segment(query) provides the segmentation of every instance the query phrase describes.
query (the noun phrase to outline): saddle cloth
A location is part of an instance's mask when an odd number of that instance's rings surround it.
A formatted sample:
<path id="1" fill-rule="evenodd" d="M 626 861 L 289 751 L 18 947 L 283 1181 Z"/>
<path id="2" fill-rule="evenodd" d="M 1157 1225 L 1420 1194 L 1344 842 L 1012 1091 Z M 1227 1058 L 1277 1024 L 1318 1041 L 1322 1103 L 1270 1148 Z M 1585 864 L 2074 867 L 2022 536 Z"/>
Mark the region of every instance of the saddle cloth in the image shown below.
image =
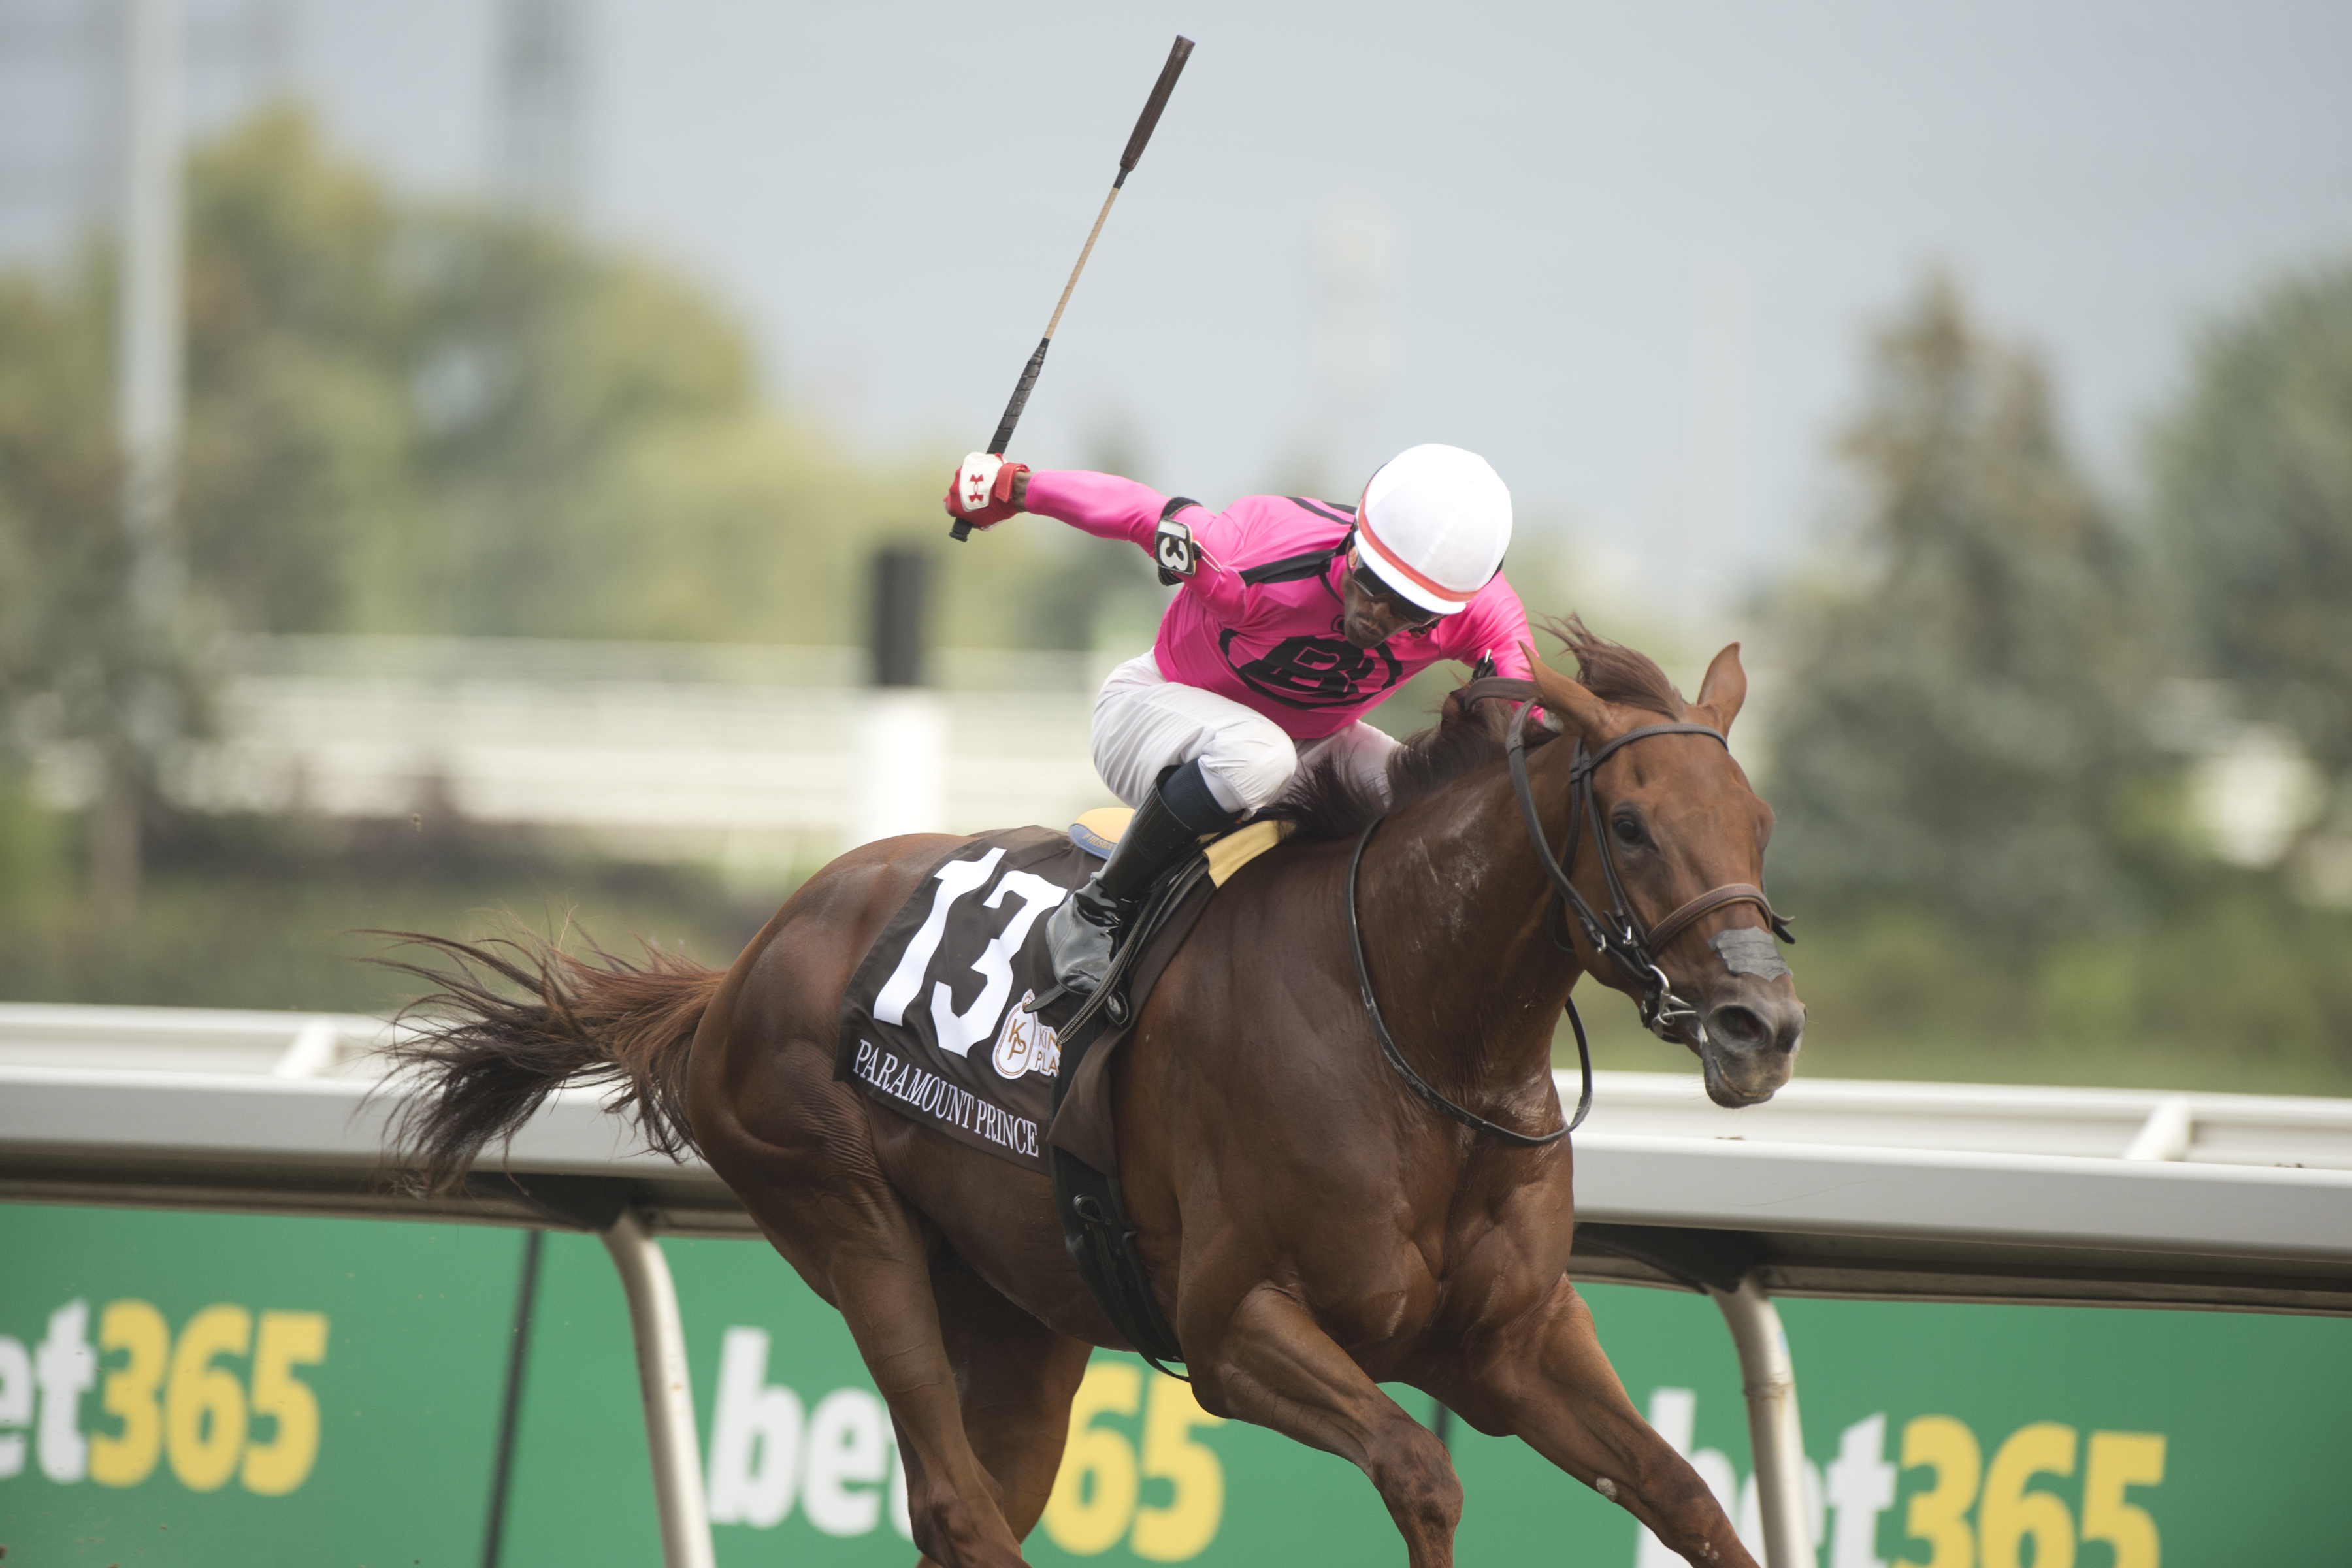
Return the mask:
<path id="1" fill-rule="evenodd" d="M 1060 997 L 1039 1014 L 1024 1009 L 1055 985 L 1044 936 L 1046 916 L 1097 870 L 1128 813 L 1091 812 L 1069 834 L 1034 826 L 999 831 L 954 846 L 940 856 L 869 948 L 843 995 L 835 1077 L 919 1124 L 1043 1174 L 1054 1110 L 1054 1082 L 1061 1065 L 1058 1026 L 1076 1012 L 1077 998 Z M 1208 847 L 1210 886 L 1218 885 L 1278 839 L 1284 826 L 1268 822 L 1245 828 Z M 1154 979 L 1205 904 L 1205 896 L 1161 929 L 1146 965 Z M 1107 1095 L 1091 1094 L 1087 1115 L 1108 1117 Z M 1094 1078 L 1112 1042 L 1106 1039 L 1088 1064 Z M 1087 1143 L 1107 1150 L 1109 1129 L 1103 1127 Z"/>

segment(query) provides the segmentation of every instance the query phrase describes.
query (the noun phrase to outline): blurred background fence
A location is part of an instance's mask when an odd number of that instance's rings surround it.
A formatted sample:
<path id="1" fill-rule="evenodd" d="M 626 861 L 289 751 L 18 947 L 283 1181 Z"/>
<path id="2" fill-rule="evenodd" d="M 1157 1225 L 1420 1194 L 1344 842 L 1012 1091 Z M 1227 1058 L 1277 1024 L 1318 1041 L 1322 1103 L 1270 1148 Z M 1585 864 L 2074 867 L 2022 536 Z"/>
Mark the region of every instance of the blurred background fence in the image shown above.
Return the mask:
<path id="1" fill-rule="evenodd" d="M 163 771 L 158 792 L 168 807 L 196 813 L 424 827 L 425 820 L 571 833 L 584 853 L 640 863 L 711 865 L 772 886 L 887 829 L 971 832 L 1015 821 L 1064 822 L 1103 800 L 1088 752 L 1088 713 L 1102 670 L 1089 654 L 1034 650 L 940 650 L 933 660 L 944 747 L 925 762 L 946 776 L 938 804 L 902 825 L 877 822 L 871 803 L 906 764 L 906 742 L 925 720 L 877 699 L 867 649 L 550 639 L 306 636 L 239 638 L 215 653 L 212 735 L 186 742 Z M 88 810 L 99 787 L 89 752 L 59 744 L 36 762 L 37 797 L 62 811 Z"/>

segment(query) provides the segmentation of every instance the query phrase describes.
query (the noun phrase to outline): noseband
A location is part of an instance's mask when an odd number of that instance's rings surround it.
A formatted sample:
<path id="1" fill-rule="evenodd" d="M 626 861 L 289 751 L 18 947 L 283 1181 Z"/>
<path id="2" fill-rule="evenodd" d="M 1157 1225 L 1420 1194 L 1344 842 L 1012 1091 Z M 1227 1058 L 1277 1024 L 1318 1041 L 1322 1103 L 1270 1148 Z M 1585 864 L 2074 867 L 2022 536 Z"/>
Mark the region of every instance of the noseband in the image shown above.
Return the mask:
<path id="1" fill-rule="evenodd" d="M 1571 812 L 1564 865 L 1553 856 L 1543 832 L 1525 757 L 1524 723 L 1534 703 L 1530 697 L 1516 708 L 1506 738 L 1507 757 L 1528 833 L 1560 900 L 1574 914 L 1591 946 L 1614 962 L 1627 979 L 1641 989 L 1638 1005 L 1642 1024 L 1658 1037 L 1671 1039 L 1679 1026 L 1692 1023 L 1702 1044 L 1706 1035 L 1696 1009 L 1675 992 L 1656 956 L 1671 942 L 1703 916 L 1737 902 L 1756 905 L 1779 940 L 1794 942 L 1788 922 L 1773 910 L 1761 889 L 1748 884 L 1724 884 L 1691 899 L 1646 931 L 1635 913 L 1614 863 L 1595 793 L 1594 777 L 1600 765 L 1621 748 L 1651 736 L 1683 733 L 1706 735 L 1728 748 L 1720 731 L 1690 721 L 1651 725 L 1625 731 L 1590 752 L 1577 738 L 1570 765 Z M 1583 823 L 1588 816 L 1612 906 L 1605 918 L 1595 910 L 1570 880 Z"/>

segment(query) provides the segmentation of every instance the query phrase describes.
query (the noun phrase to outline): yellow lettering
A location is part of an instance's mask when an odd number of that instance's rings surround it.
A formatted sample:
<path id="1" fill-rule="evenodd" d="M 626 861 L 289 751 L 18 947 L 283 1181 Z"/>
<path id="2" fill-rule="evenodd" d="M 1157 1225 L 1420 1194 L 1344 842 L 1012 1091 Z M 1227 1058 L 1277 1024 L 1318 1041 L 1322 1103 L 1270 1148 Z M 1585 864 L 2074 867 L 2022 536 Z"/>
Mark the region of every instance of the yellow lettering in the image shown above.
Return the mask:
<path id="1" fill-rule="evenodd" d="M 1923 1563 L 1907 1557 L 1897 1561 L 1918 1563 L 1920 1568 L 1975 1568 L 1975 1539 L 1966 1515 L 1976 1496 L 1982 1468 L 1980 1446 L 1969 1427 L 1952 1417 L 1927 1415 L 1909 1421 L 1904 1429 L 1901 1463 L 1904 1468 L 1932 1465 L 1937 1473 L 1935 1488 L 1911 1497 L 1906 1523 L 1908 1535 L 1928 1542 L 1933 1554 Z"/>
<path id="2" fill-rule="evenodd" d="M 216 1490 L 235 1473 L 246 1442 L 247 1416 L 244 1390 L 233 1373 L 213 1363 L 217 1356 L 247 1354 L 253 1319 L 246 1308 L 225 1304 L 207 1307 L 197 1313 L 183 1331 L 172 1359 L 164 1407 L 166 1450 L 173 1473 L 193 1491 Z"/>
<path id="3" fill-rule="evenodd" d="M 154 1468 L 162 1450 L 163 1420 L 157 1398 L 166 1367 L 170 1339 L 168 1326 L 159 1310 L 147 1301 L 126 1300 L 109 1303 L 101 1316 L 98 1339 L 102 1352 L 127 1352 L 124 1364 L 108 1371 L 100 1395 L 105 1412 L 122 1421 L 120 1434 L 94 1433 L 89 1443 L 88 1473 L 92 1480 L 110 1487 L 131 1487 L 144 1481 Z"/>
<path id="4" fill-rule="evenodd" d="M 2071 1476 L 2075 1465 L 2077 1436 L 2074 1427 L 2042 1421 L 2019 1429 L 1999 1448 L 1985 1479 L 1979 1522 L 1982 1568 L 2021 1568 L 2022 1539 L 2030 1535 L 2035 1542 L 2032 1568 L 2071 1568 L 2076 1548 L 2072 1518 L 2063 1500 L 2049 1492 L 2026 1489 L 2034 1475 Z"/>
<path id="5" fill-rule="evenodd" d="M 241 1479 L 247 1489 L 264 1496 L 284 1496 L 299 1487 L 310 1472 L 319 1450 L 320 1422 L 316 1394 L 292 1373 L 294 1366 L 321 1363 L 328 1352 L 328 1321 L 318 1312 L 265 1311 L 260 1318 L 255 1347 L 250 1404 L 253 1416 L 274 1419 L 277 1431 L 268 1442 L 250 1442 L 245 1452 Z"/>
<path id="6" fill-rule="evenodd" d="M 1175 1491 L 1169 1506 L 1139 1509 L 1129 1545 L 1138 1556 L 1160 1563 L 1181 1562 L 1198 1555 L 1213 1541 L 1222 1519 L 1224 1490 L 1221 1463 L 1212 1449 L 1190 1436 L 1193 1426 L 1222 1425 L 1223 1420 L 1201 1409 L 1188 1384 L 1173 1377 L 1155 1375 L 1143 1426 L 1140 1468 L 1143 1477 L 1169 1479 Z"/>
<path id="7" fill-rule="evenodd" d="M 1094 1426 L 1096 1417 L 1105 1415 L 1134 1415 L 1141 1403 L 1141 1371 L 1130 1363 L 1112 1362 L 1090 1364 L 1072 1404 L 1068 1443 L 1042 1520 L 1049 1537 L 1059 1548 L 1075 1555 L 1095 1555 L 1107 1551 L 1125 1535 L 1140 1491 L 1137 1458 L 1130 1442 L 1118 1430 Z"/>
<path id="8" fill-rule="evenodd" d="M 2126 1487 L 2159 1485 L 2164 1477 L 2167 1438 L 2159 1434 L 2094 1432 L 2087 1446 L 2081 1535 L 2084 1542 L 2104 1540 L 2113 1544 L 2116 1568 L 2159 1568 L 2160 1538 L 2153 1519 L 2145 1510 L 2124 1500 Z"/>

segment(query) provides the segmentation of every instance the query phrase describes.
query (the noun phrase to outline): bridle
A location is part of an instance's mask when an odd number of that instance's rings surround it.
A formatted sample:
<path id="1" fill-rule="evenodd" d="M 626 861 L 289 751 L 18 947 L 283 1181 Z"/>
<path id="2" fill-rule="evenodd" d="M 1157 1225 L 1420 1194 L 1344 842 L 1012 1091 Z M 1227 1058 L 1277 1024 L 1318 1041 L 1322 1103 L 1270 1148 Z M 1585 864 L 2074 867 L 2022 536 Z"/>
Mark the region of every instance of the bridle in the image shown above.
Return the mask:
<path id="1" fill-rule="evenodd" d="M 1633 908 L 1611 851 L 1593 785 L 1601 763 L 1631 742 L 1654 736 L 1685 733 L 1706 736 L 1728 748 L 1723 733 L 1709 726 L 1684 721 L 1645 726 L 1623 732 L 1588 752 L 1580 737 L 1575 740 L 1570 772 L 1571 808 L 1564 864 L 1553 856 L 1541 826 L 1525 756 L 1524 724 L 1535 700 L 1529 697 L 1516 708 L 1504 742 L 1513 783 L 1528 833 L 1554 887 L 1556 899 L 1573 913 L 1593 950 L 1609 957 L 1641 992 L 1637 1003 L 1643 1025 L 1660 1038 L 1673 1039 L 1675 1028 L 1690 1023 L 1702 1044 L 1706 1035 L 1697 1010 L 1675 992 L 1657 956 L 1676 937 L 1704 916 L 1734 903 L 1754 904 L 1780 941 L 1795 942 L 1787 921 L 1773 910 L 1762 889 L 1750 884 L 1725 884 L 1696 896 L 1645 930 Z M 1587 817 L 1612 906 L 1605 917 L 1594 910 L 1571 880 L 1582 826 Z"/>
<path id="2" fill-rule="evenodd" d="M 1542 828 L 1525 756 L 1524 724 L 1536 701 L 1530 681 L 1484 676 L 1465 685 L 1456 695 L 1463 707 L 1489 697 L 1519 699 L 1506 734 L 1506 753 L 1527 832 L 1555 889 L 1545 914 L 1563 905 L 1573 913 L 1593 950 L 1609 957 L 1642 990 L 1637 1003 L 1643 1026 L 1661 1038 L 1673 1039 L 1673 1030 L 1688 1022 L 1702 1044 L 1706 1034 L 1697 1010 L 1675 993 L 1656 957 L 1659 952 L 1703 916 L 1735 903 L 1755 904 L 1778 939 L 1794 943 L 1788 921 L 1774 910 L 1761 889 L 1748 884 L 1723 884 L 1686 901 L 1653 927 L 1644 928 L 1632 907 L 1607 842 L 1592 780 L 1601 763 L 1630 742 L 1659 734 L 1691 733 L 1708 736 L 1728 748 L 1723 733 L 1706 725 L 1675 722 L 1641 727 L 1620 734 L 1589 753 L 1579 737 L 1570 762 L 1571 812 L 1565 864 L 1553 855 Z M 1384 816 L 1369 823 L 1354 846 L 1345 883 L 1348 926 L 1361 996 L 1378 1044 L 1391 1068 L 1430 1105 L 1471 1129 L 1522 1148 L 1555 1143 L 1580 1126 L 1591 1110 L 1593 1086 L 1589 1044 L 1571 995 L 1564 1005 L 1579 1046 L 1581 1089 L 1577 1109 L 1560 1128 L 1541 1135 L 1524 1134 L 1479 1116 L 1444 1096 L 1410 1067 L 1386 1026 L 1370 983 L 1358 914 L 1357 882 L 1363 852 Z M 1588 816 L 1612 907 L 1605 918 L 1594 910 L 1570 880 L 1582 825 Z M 1553 935 L 1555 946 L 1573 953 L 1573 942 Z"/>

